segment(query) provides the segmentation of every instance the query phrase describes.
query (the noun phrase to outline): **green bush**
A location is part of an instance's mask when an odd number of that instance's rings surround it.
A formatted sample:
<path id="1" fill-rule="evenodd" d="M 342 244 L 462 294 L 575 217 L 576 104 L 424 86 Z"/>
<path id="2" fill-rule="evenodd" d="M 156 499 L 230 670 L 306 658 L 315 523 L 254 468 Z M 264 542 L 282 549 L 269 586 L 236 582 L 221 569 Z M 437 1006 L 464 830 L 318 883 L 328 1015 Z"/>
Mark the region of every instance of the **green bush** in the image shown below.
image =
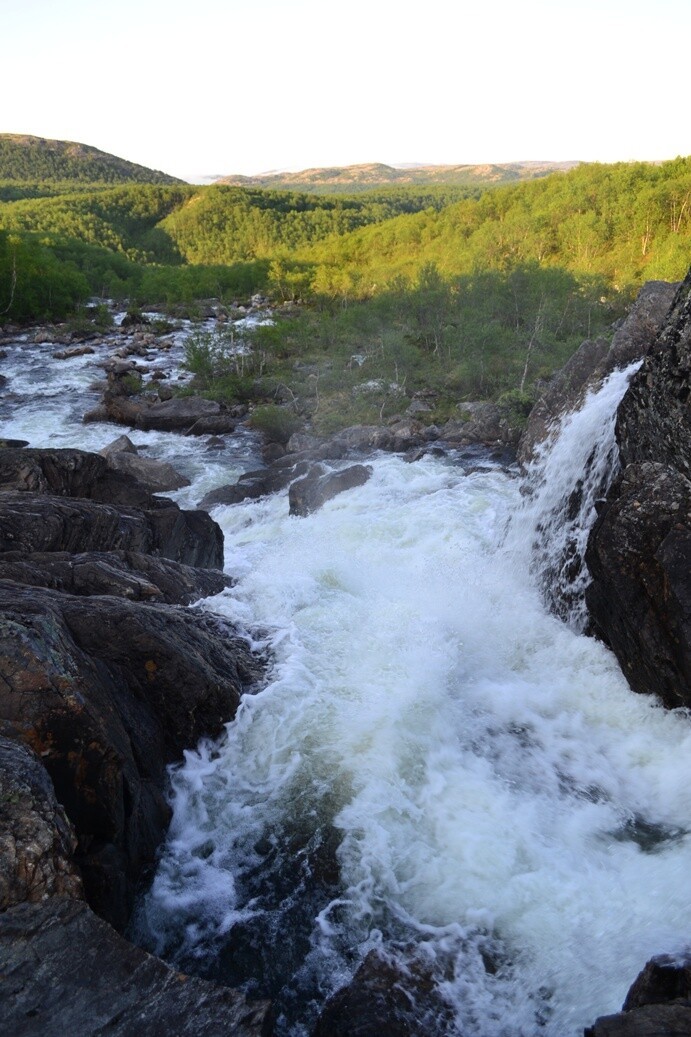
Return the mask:
<path id="1" fill-rule="evenodd" d="M 250 418 L 250 426 L 264 434 L 268 440 L 285 445 L 289 440 L 291 435 L 301 427 L 302 423 L 294 411 L 282 406 L 274 404 L 266 404 L 255 408 Z"/>

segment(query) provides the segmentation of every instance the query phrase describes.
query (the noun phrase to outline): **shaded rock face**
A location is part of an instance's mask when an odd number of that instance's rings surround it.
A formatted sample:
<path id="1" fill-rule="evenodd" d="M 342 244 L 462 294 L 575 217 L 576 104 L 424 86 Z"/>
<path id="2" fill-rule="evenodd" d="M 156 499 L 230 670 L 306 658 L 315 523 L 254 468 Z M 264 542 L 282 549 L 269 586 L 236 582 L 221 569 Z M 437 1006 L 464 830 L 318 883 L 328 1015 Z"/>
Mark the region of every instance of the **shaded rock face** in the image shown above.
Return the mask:
<path id="1" fill-rule="evenodd" d="M 0 911 L 24 901 L 35 903 L 52 896 L 82 897 L 82 883 L 73 859 L 76 842 L 75 835 L 62 807 L 58 804 L 51 781 L 40 761 L 29 748 L 0 735 Z"/>
<path id="2" fill-rule="evenodd" d="M 157 959 L 126 942 L 82 902 L 53 897 L 44 904 L 22 904 L 0 914 L 0 998 L 5 1029 L 15 1037 L 35 1037 L 60 1034 L 99 1037 L 105 1033 L 118 1037 L 168 1037 L 268 1037 L 273 1028 L 271 1011 L 267 1002 L 248 1002 L 239 992 L 176 972 Z"/>
<path id="3" fill-rule="evenodd" d="M 556 422 L 581 405 L 588 391 L 598 388 L 609 374 L 642 358 L 654 342 L 664 326 L 679 285 L 662 282 L 648 282 L 642 288 L 628 315 L 615 333 L 610 344 L 604 339 L 585 341 L 582 345 L 550 382 L 532 410 L 518 447 L 518 460 L 525 465 L 532 459 L 538 446 L 547 439 Z"/>
<path id="4" fill-rule="evenodd" d="M 164 794 L 167 763 L 179 758 L 184 748 L 194 746 L 202 735 L 216 736 L 235 712 L 241 694 L 259 675 L 259 667 L 244 643 L 212 617 L 166 606 L 136 604 L 111 597 L 81 598 L 0 581 L 0 716 L 20 739 L 38 754 L 79 837 L 75 858 L 81 870 L 89 900 L 96 910 L 120 929 L 127 923 L 137 882 L 144 868 L 151 866 L 170 817 Z"/>
<path id="5" fill-rule="evenodd" d="M 691 706 L 691 570 L 691 411 L 689 407 L 691 359 L 691 273 L 679 288 L 666 323 L 621 402 L 617 416 L 616 432 L 623 474 L 610 491 L 589 539 L 586 558 L 593 580 L 586 596 L 595 631 L 612 647 L 633 689 L 656 692 L 669 707 Z"/>
<path id="6" fill-rule="evenodd" d="M 260 1037 L 271 1032 L 271 1016 L 267 1003 L 249 1004 L 241 994 L 179 974 L 116 935 L 127 924 L 137 884 L 153 862 L 171 815 L 165 794 L 167 766 L 203 736 L 216 736 L 234 715 L 241 694 L 259 679 L 262 665 L 228 625 L 208 614 L 174 606 L 220 591 L 230 582 L 221 571 L 187 565 L 220 566 L 223 555 L 222 532 L 204 512 L 184 512 L 171 502 L 157 498 L 131 474 L 112 471 L 105 458 L 79 451 L 0 451 L 0 999 L 2 1020 L 13 1035 L 78 1034 L 198 1034 Z"/>
<path id="7" fill-rule="evenodd" d="M 691 962 L 688 957 L 680 960 L 666 956 L 659 956 L 649 961 L 632 986 L 623 1005 L 622 1012 L 598 1019 L 593 1027 L 586 1029 L 585 1037 L 664 1037 L 687 1037 L 691 1032 Z"/>
<path id="8" fill-rule="evenodd" d="M 691 704 L 691 482 L 677 470 L 657 462 L 629 465 L 614 488 L 589 538 L 586 559 L 593 581 L 586 592 L 586 602 L 597 629 L 612 647 L 633 690 L 656 693 L 670 709 Z"/>
<path id="9" fill-rule="evenodd" d="M 131 550 L 156 554 L 187 565 L 221 569 L 223 564 L 223 540 L 220 528 L 202 511 L 183 511 L 173 501 L 156 497 L 130 473 L 112 470 L 106 457 L 78 450 L 46 450 L 0 449 L 0 551 L 86 551 Z"/>
<path id="10" fill-rule="evenodd" d="M 135 601 L 153 601 L 171 604 L 189 604 L 199 599 L 220 593 L 224 588 L 232 585 L 232 580 L 220 571 L 196 568 L 166 559 L 135 551 L 116 550 L 107 552 L 85 552 L 72 554 L 66 551 L 24 553 L 17 551 L 0 554 L 0 579 L 11 580 L 26 585 L 49 588 L 76 595 L 112 595 Z"/>

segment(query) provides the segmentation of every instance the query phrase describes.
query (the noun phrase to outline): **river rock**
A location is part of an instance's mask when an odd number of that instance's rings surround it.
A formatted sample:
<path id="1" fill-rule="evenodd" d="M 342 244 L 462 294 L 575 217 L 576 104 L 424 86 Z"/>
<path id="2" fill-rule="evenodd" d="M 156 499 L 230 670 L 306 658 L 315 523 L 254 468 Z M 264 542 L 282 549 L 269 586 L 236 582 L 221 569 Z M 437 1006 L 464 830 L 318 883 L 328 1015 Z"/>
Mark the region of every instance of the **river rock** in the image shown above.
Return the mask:
<path id="1" fill-rule="evenodd" d="M 143 457 L 135 453 L 122 451 L 111 453 L 108 457 L 108 467 L 113 470 L 131 475 L 152 494 L 176 490 L 190 485 L 190 480 L 183 476 L 169 463 L 155 459 Z"/>
<path id="2" fill-rule="evenodd" d="M 292 483 L 289 490 L 289 514 L 304 517 L 318 510 L 329 500 L 350 489 L 364 485 L 372 474 L 372 466 L 354 465 L 337 472 L 324 473 L 322 466 L 317 466 L 304 477 Z"/>
<path id="3" fill-rule="evenodd" d="M 248 1002 L 240 992 L 180 973 L 123 939 L 83 903 L 55 897 L 40 905 L 23 904 L 0 915 L 0 994 L 5 1029 L 15 1037 L 57 1037 L 63 1035 L 129 1037 L 268 1037 L 273 1030 L 271 1009 L 267 1002 Z"/>
<path id="4" fill-rule="evenodd" d="M 433 978 L 423 966 L 404 967 L 372 950 L 367 956 L 349 984 L 329 999 L 318 1020 L 312 1037 L 424 1037 L 441 1037 L 450 1032 L 451 1013 L 437 992 Z"/>
<path id="5" fill-rule="evenodd" d="M 306 474 L 310 467 L 308 463 L 303 461 L 285 468 L 281 467 L 277 468 L 271 467 L 249 471 L 240 476 L 236 483 L 220 487 L 208 492 L 199 503 L 199 508 L 206 509 L 219 505 L 235 504 L 248 499 L 257 499 L 283 490 L 296 479 Z"/>
<path id="6" fill-rule="evenodd" d="M 73 554 L 65 551 L 23 553 L 19 552 L 6 552 L 0 555 L 0 578 L 30 586 L 43 587 L 81 596 L 110 595 L 143 602 L 151 601 L 186 605 L 198 600 L 218 593 L 232 584 L 232 579 L 218 570 L 197 568 L 136 551 L 114 550 L 85 552 Z"/>
<path id="7" fill-rule="evenodd" d="M 598 1019 L 593 1027 L 586 1029 L 585 1037 L 664 1037 L 687 1037 L 691 1032 L 691 961 L 687 955 L 674 957 L 662 955 L 650 960 L 637 978 L 629 991 L 621 1012 Z"/>
<path id="8" fill-rule="evenodd" d="M 107 392 L 104 399 L 105 412 L 109 421 L 145 430 L 154 429 L 166 431 L 185 431 L 193 427 L 200 419 L 221 415 L 221 407 L 219 403 L 197 397 L 178 397 L 163 401 L 115 394 Z"/>
<path id="9" fill-rule="evenodd" d="M 39 759 L 28 747 L 0 735 L 0 911 L 24 901 L 34 903 L 42 901 L 51 896 L 82 897 L 82 882 L 73 860 L 77 841 L 63 808 L 58 804 L 52 783 Z"/>
<path id="10" fill-rule="evenodd" d="M 164 605 L 143 605 L 112 597 L 79 597 L 0 580 L 0 716 L 40 757 L 79 839 L 75 859 L 81 870 L 90 904 L 120 929 L 127 923 L 136 884 L 144 868 L 151 865 L 170 816 L 164 793 L 167 766 L 203 735 L 216 736 L 235 713 L 242 692 L 258 679 L 260 667 L 246 645 L 228 626 L 212 616 Z"/>

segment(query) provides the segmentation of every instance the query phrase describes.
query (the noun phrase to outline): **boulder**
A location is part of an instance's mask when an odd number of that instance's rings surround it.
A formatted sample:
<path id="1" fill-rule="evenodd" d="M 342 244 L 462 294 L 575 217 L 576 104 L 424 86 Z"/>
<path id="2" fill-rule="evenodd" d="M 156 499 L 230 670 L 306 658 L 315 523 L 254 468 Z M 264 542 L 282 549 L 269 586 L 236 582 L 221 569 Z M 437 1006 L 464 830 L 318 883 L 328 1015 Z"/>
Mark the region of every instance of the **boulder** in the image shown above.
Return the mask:
<path id="1" fill-rule="evenodd" d="M 235 484 L 219 487 L 207 493 L 199 503 L 200 508 L 205 509 L 220 505 L 235 504 L 247 499 L 257 499 L 282 490 L 308 471 L 309 465 L 306 461 L 283 468 L 263 468 L 244 473 Z"/>
<path id="2" fill-rule="evenodd" d="M 108 467 L 112 470 L 125 473 L 132 476 L 152 494 L 176 490 L 190 485 L 190 480 L 178 472 L 173 466 L 166 462 L 150 458 L 142 457 L 135 453 L 122 451 L 111 453 L 108 457 Z"/>
<path id="3" fill-rule="evenodd" d="M 662 955 L 650 960 L 637 978 L 629 991 L 621 1012 L 597 1019 L 594 1026 L 585 1030 L 585 1037 L 664 1037 L 687 1037 L 691 1032 L 691 960 L 687 957 L 674 957 Z"/>
<path id="4" fill-rule="evenodd" d="M 327 501 L 348 490 L 366 484 L 372 473 L 372 466 L 354 465 L 340 471 L 324 473 L 322 466 L 316 466 L 304 477 L 292 483 L 289 492 L 289 514 L 304 517 L 320 509 Z"/>
<path id="5" fill-rule="evenodd" d="M 196 397 L 178 397 L 166 400 L 151 400 L 138 396 L 127 396 L 106 392 L 104 400 L 105 412 L 109 421 L 146 430 L 153 429 L 165 431 L 186 431 L 195 425 L 200 419 L 218 416 L 221 412 L 221 406 L 217 402 Z"/>
<path id="6" fill-rule="evenodd" d="M 244 642 L 216 617 L 166 605 L 140 604 L 113 597 L 79 597 L 0 580 L 0 717 L 41 759 L 79 839 L 75 859 L 81 870 L 90 904 L 119 929 L 127 923 L 137 882 L 144 868 L 152 864 L 170 815 L 164 794 L 167 764 L 177 759 L 203 735 L 216 736 L 235 713 L 241 694 L 259 678 L 261 667 Z"/>
<path id="7" fill-rule="evenodd" d="M 81 902 L 55 897 L 41 904 L 22 904 L 0 914 L 0 995 L 5 1029 L 15 1037 L 51 1037 L 64 1034 L 85 1037 L 138 1037 L 145 1034 L 154 1037 L 268 1037 L 273 1030 L 271 1009 L 267 1002 L 249 1002 L 239 992 L 182 974 L 140 949 L 132 946 Z"/>

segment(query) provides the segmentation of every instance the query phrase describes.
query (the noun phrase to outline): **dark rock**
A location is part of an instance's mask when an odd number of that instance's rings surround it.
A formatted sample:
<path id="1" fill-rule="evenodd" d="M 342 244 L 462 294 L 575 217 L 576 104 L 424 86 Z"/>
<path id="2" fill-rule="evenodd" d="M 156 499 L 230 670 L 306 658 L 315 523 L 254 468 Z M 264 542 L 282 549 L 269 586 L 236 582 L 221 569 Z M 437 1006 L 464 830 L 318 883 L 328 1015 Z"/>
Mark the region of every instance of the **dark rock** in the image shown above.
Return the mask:
<path id="1" fill-rule="evenodd" d="M 594 1026 L 584 1031 L 585 1037 L 688 1037 L 691 1033 L 691 1006 L 680 1004 L 649 1005 L 630 1013 L 622 1013 L 599 1018 Z"/>
<path id="2" fill-rule="evenodd" d="M 658 956 L 649 961 L 630 989 L 620 1013 L 598 1019 L 593 1027 L 585 1031 L 586 1037 L 676 1037 L 687 1037 L 691 1032 L 691 961 L 687 958 L 676 958 L 669 956 Z"/>
<path id="3" fill-rule="evenodd" d="M 439 996 L 433 978 L 423 966 L 405 967 L 373 951 L 368 954 L 351 982 L 328 1001 L 317 1022 L 313 1037 L 420 1037 L 441 1037 L 449 1031 L 450 1011 Z"/>
<path id="4" fill-rule="evenodd" d="M 86 355 L 94 354 L 95 350 L 92 346 L 86 345 L 76 346 L 62 351 L 58 351 L 52 354 L 53 359 L 63 360 Z"/>
<path id="5" fill-rule="evenodd" d="M 593 581 L 587 591 L 586 602 L 596 630 L 612 647 L 633 690 L 657 693 L 669 707 L 691 706 L 691 502 L 691 482 L 678 471 L 661 464 L 649 463 L 629 466 L 612 491 L 589 537 L 586 559 Z"/>
<path id="6" fill-rule="evenodd" d="M 273 1029 L 271 1011 L 267 1002 L 247 1002 L 241 993 L 171 970 L 162 961 L 129 944 L 82 903 L 55 897 L 42 904 L 23 904 L 0 915 L 0 994 L 5 1032 L 15 1037 L 57 1037 L 62 1034 L 83 1037 L 141 1037 L 269 1037 Z"/>
<path id="7" fill-rule="evenodd" d="M 27 747 L 0 735 L 0 911 L 24 901 L 35 903 L 55 895 L 80 898 L 82 894 L 82 882 L 72 859 L 76 844 L 74 833 L 62 807 L 58 804 L 50 778 L 36 755 Z"/>
<path id="8" fill-rule="evenodd" d="M 189 604 L 203 597 L 214 595 L 232 584 L 232 580 L 220 571 L 190 567 L 167 559 L 133 551 L 116 550 L 72 554 L 63 551 L 40 553 L 7 552 L 0 555 L 0 578 L 31 586 L 42 587 L 76 595 L 112 595 L 136 601 L 153 601 L 171 604 Z"/>
<path id="9" fill-rule="evenodd" d="M 99 451 L 100 455 L 108 458 L 115 454 L 121 453 L 138 454 L 137 448 L 127 435 L 122 434 L 110 443 Z"/>
<path id="10" fill-rule="evenodd" d="M 0 439 L 0 450 L 4 449 L 13 448 L 21 448 L 29 446 L 29 441 L 20 440 L 16 439 Z"/>
<path id="11" fill-rule="evenodd" d="M 53 781 L 57 797 L 75 828 L 79 843 L 75 858 L 81 870 L 90 904 L 120 929 L 126 924 L 136 884 L 144 868 L 151 865 L 170 817 L 164 793 L 167 766 L 203 735 L 216 736 L 236 710 L 241 693 L 259 676 L 260 668 L 244 642 L 215 617 L 164 605 L 143 605 L 112 597 L 77 597 L 0 580 L 0 717 L 39 755 Z"/>
<path id="12" fill-rule="evenodd" d="M 151 493 L 155 494 L 174 490 L 190 485 L 190 480 L 183 476 L 169 463 L 154 459 L 140 456 L 135 453 L 121 452 L 111 453 L 108 457 L 108 467 L 112 470 L 125 473 L 132 476 Z"/>
<path id="13" fill-rule="evenodd" d="M 691 478 L 691 274 L 689 274 L 676 295 L 666 323 L 657 340 L 646 356 L 643 365 L 633 378 L 618 411 L 616 431 L 622 466 L 639 461 L 656 461 L 673 466 Z"/>
<path id="14" fill-rule="evenodd" d="M 322 466 L 316 466 L 309 474 L 291 484 L 289 492 L 289 511 L 291 515 L 306 516 L 318 510 L 329 500 L 341 493 L 353 488 L 364 485 L 372 474 L 372 467 L 363 465 L 354 465 L 340 471 L 323 474 Z"/>
<path id="15" fill-rule="evenodd" d="M 210 434 L 214 435 L 225 434 L 234 432 L 237 426 L 237 419 L 233 417 L 227 411 L 219 414 L 215 414 L 197 419 L 186 431 L 185 435 L 203 435 Z"/>
<path id="16" fill-rule="evenodd" d="M 304 475 L 309 470 L 309 464 L 304 461 L 287 468 L 266 468 L 251 471 L 243 474 L 235 484 L 220 487 L 207 493 L 199 503 L 199 507 L 203 509 L 209 508 L 219 505 L 225 505 L 237 503 L 247 499 L 256 499 L 283 490 L 295 480 Z"/>
<path id="17" fill-rule="evenodd" d="M 80 553 L 92 551 L 125 550 L 156 554 L 195 567 L 221 569 L 223 564 L 223 537 L 220 529 L 204 511 L 184 511 L 166 501 L 164 507 L 143 511 L 91 501 L 25 493 L 0 492 L 0 552 L 17 551 L 27 553 L 61 551 Z"/>
<path id="18" fill-rule="evenodd" d="M 691 453 L 691 421 L 689 375 L 691 371 L 691 272 L 677 292 L 666 323 L 631 383 L 618 409 L 616 431 L 624 475 L 612 486 L 589 539 L 586 558 L 593 580 L 586 597 L 596 631 L 612 647 L 633 689 L 657 693 L 668 706 L 691 705 Z"/>
<path id="19" fill-rule="evenodd" d="M 162 401 L 154 401 L 139 397 L 132 397 L 117 395 L 107 392 L 104 400 L 105 412 L 109 421 L 145 430 L 154 429 L 166 431 L 185 431 L 192 428 L 199 420 L 219 415 L 222 409 L 217 402 L 196 397 L 178 397 Z"/>
<path id="20" fill-rule="evenodd" d="M 628 993 L 622 1010 L 626 1012 L 647 1005 L 683 1000 L 691 1003 L 691 960 L 688 956 L 682 957 L 674 957 L 667 955 L 659 955 L 649 961 L 637 978 Z"/>

